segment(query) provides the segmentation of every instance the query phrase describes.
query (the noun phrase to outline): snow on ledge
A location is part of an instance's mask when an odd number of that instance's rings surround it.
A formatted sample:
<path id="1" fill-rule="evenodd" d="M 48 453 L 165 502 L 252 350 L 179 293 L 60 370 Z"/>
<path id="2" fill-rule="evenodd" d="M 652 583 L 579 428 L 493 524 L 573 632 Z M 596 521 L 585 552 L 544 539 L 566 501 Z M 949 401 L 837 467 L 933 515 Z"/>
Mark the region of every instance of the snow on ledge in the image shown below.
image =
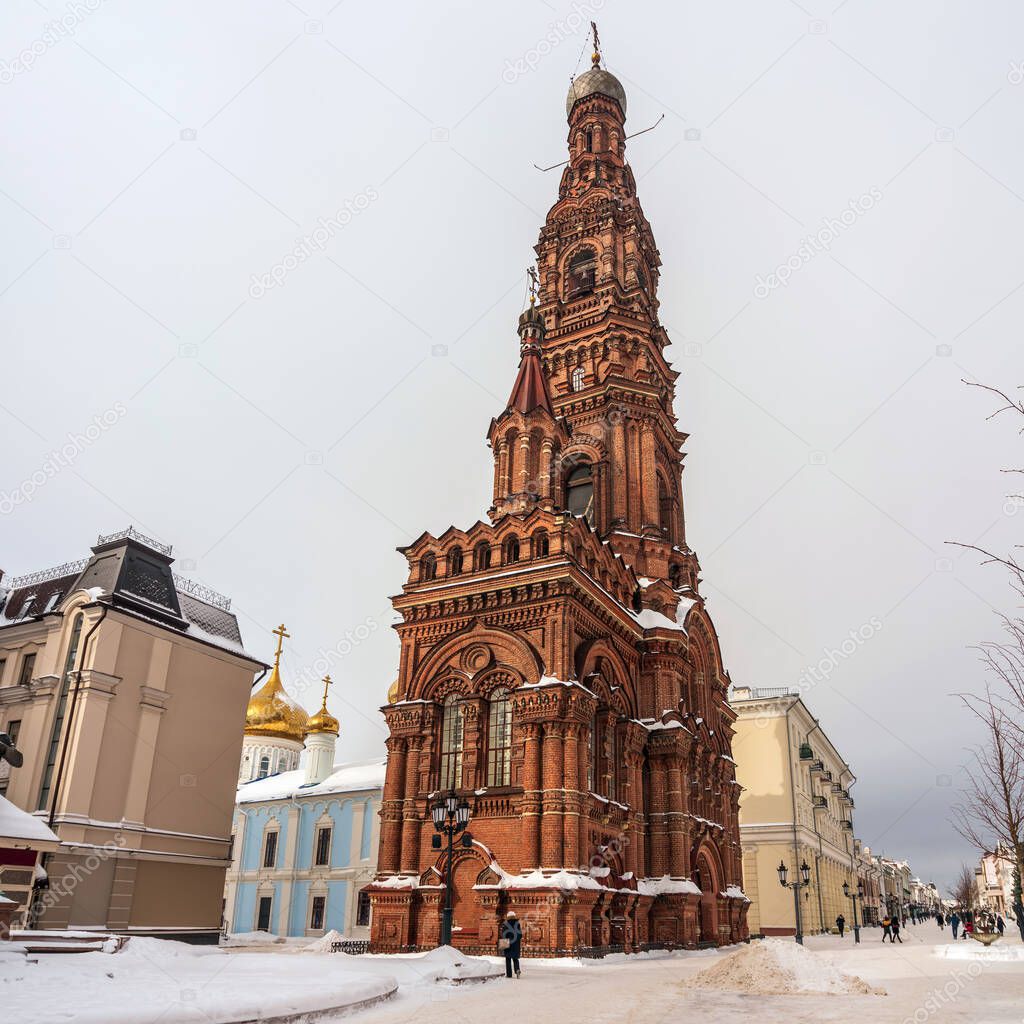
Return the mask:
<path id="1" fill-rule="evenodd" d="M 408 889 L 417 888 L 419 881 L 418 875 L 394 875 L 381 879 L 376 880 L 371 884 L 376 888 L 399 889 Z"/>
<path id="2" fill-rule="evenodd" d="M 641 895 L 647 895 L 656 896 L 674 894 L 684 894 L 703 895 L 701 890 L 691 879 L 675 879 L 668 875 L 664 875 L 659 878 L 644 878 L 638 880 L 638 890 Z"/>
<path id="3" fill-rule="evenodd" d="M 747 897 L 740 886 L 732 885 L 727 887 L 721 895 L 728 898 L 739 899 L 750 902 L 749 897 Z"/>

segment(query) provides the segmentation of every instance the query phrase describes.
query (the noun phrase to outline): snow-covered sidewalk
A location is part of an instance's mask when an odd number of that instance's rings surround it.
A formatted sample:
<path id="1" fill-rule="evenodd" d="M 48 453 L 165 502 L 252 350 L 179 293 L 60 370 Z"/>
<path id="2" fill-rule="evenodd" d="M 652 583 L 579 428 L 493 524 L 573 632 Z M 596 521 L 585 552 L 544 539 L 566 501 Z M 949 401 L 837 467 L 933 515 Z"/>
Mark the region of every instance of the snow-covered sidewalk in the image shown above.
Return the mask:
<path id="1" fill-rule="evenodd" d="M 280 1019 L 338 1009 L 326 1019 L 334 1019 L 392 996 L 400 988 L 410 990 L 444 988 L 458 982 L 497 975 L 499 968 L 488 960 L 463 956 L 450 948 L 401 957 L 365 956 L 309 952 L 260 953 L 234 952 L 155 939 L 132 938 L 120 952 L 39 955 L 36 963 L 0 961 L 0 1000 L 2 1019 L 25 1024 L 220 1024 Z"/>

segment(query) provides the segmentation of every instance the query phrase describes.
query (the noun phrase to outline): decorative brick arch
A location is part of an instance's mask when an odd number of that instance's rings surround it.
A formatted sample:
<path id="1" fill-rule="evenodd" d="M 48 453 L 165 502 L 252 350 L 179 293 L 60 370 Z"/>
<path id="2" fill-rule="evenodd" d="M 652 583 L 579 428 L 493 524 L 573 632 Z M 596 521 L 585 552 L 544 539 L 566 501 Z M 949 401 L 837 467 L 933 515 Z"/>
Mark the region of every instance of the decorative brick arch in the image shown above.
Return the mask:
<path id="1" fill-rule="evenodd" d="M 719 938 L 719 895 L 725 887 L 725 874 L 721 857 L 716 845 L 709 838 L 705 837 L 697 844 L 692 856 L 693 876 L 701 890 L 698 914 L 701 941 L 718 943 Z"/>

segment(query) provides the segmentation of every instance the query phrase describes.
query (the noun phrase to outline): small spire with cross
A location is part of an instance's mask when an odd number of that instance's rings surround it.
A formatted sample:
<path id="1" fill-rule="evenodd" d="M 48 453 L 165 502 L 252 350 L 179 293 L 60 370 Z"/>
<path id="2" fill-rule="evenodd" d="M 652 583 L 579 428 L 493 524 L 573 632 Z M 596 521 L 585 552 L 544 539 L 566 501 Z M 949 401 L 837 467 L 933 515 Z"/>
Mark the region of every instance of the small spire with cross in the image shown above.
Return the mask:
<path id="1" fill-rule="evenodd" d="M 279 662 L 282 651 L 283 639 L 290 638 L 290 634 L 286 630 L 285 624 L 282 624 L 271 632 L 278 637 L 277 646 L 274 657 L 275 668 L 279 668 Z"/>
<path id="2" fill-rule="evenodd" d="M 323 678 L 324 688 L 322 702 L 322 707 L 326 710 L 326 705 L 328 690 L 329 686 L 333 684 L 333 681 L 329 675 L 327 675 Z"/>
<path id="3" fill-rule="evenodd" d="M 537 296 L 538 286 L 538 276 L 534 266 L 530 265 L 526 271 L 529 282 L 529 299 L 531 307 L 535 304 Z"/>
<path id="4" fill-rule="evenodd" d="M 592 21 L 591 25 L 593 41 L 592 64 L 595 68 L 600 66 L 601 57 L 599 36 L 596 22 Z"/>

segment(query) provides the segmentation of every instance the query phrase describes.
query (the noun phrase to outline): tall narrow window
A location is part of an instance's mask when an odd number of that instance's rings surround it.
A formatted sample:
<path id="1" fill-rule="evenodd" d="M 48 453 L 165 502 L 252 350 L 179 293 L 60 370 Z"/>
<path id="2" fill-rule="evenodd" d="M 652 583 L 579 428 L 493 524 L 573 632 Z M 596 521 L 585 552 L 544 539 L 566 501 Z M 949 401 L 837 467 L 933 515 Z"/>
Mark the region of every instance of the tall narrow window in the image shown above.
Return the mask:
<path id="1" fill-rule="evenodd" d="M 585 133 L 585 148 L 587 152 L 593 152 L 593 132 L 591 129 L 587 129 Z"/>
<path id="2" fill-rule="evenodd" d="M 440 777 L 439 786 L 441 790 L 458 789 L 461 785 L 463 748 L 463 718 L 458 696 L 450 693 L 445 699 L 443 704 L 442 737 L 440 756 Z"/>
<path id="3" fill-rule="evenodd" d="M 455 576 L 461 574 L 463 570 L 463 553 L 460 547 L 453 548 L 448 557 L 448 567 L 449 575 Z"/>
<path id="4" fill-rule="evenodd" d="M 256 928 L 259 931 L 269 931 L 271 919 L 272 901 L 272 897 L 268 897 L 264 896 L 259 898 Z"/>
<path id="5" fill-rule="evenodd" d="M 263 862 L 263 867 L 270 868 L 276 867 L 278 843 L 278 831 L 271 831 L 266 834 L 265 840 Z"/>
<path id="6" fill-rule="evenodd" d="M 369 893 L 364 890 L 358 893 L 356 920 L 357 927 L 366 927 L 370 925 L 371 909 L 371 903 Z"/>
<path id="7" fill-rule="evenodd" d="M 6 666 L 6 658 L 0 658 L 0 686 L 4 685 L 3 684 L 3 677 L 5 672 Z"/>
<path id="8" fill-rule="evenodd" d="M 546 531 L 540 530 L 533 535 L 533 553 L 535 558 L 547 557 L 549 553 L 549 537 Z"/>
<path id="9" fill-rule="evenodd" d="M 587 780 L 588 790 L 593 793 L 597 791 L 596 786 L 596 782 L 598 774 L 598 721 L 596 715 L 591 718 L 590 731 L 589 756 L 587 770 Z"/>
<path id="10" fill-rule="evenodd" d="M 45 766 L 36 809 L 47 810 L 50 802 L 52 781 L 62 737 L 72 676 L 76 664 L 83 623 L 83 614 L 79 611 L 73 624 L 60 685 Z M 18 684 L 27 685 L 31 679 L 35 661 L 35 654 L 25 655 Z"/>
<path id="11" fill-rule="evenodd" d="M 432 554 L 427 554 L 422 559 L 420 565 L 420 577 L 422 581 L 430 581 L 435 579 L 436 575 L 436 566 L 437 568 L 436 557 Z"/>
<path id="12" fill-rule="evenodd" d="M 663 534 L 671 539 L 672 535 L 672 500 L 667 487 L 663 479 L 659 474 L 658 479 L 659 525 Z"/>
<path id="13" fill-rule="evenodd" d="M 510 785 L 512 709 L 509 690 L 501 686 L 492 693 L 489 703 L 487 780 L 488 787 L 498 787 Z"/>
<path id="14" fill-rule="evenodd" d="M 594 519 L 594 492 L 592 466 L 588 463 L 582 463 L 571 471 L 566 482 L 566 508 L 572 515 L 584 517 L 592 526 Z"/>
<path id="15" fill-rule="evenodd" d="M 267 777 L 270 772 L 270 757 L 265 755 L 260 758 L 257 776 L 257 779 L 262 779 Z"/>
<path id="16" fill-rule="evenodd" d="M 326 896 L 314 896 L 311 901 L 310 929 L 314 931 L 323 930 L 324 924 L 326 900 Z"/>
<path id="17" fill-rule="evenodd" d="M 514 537 L 508 537 L 503 544 L 503 564 L 509 564 L 514 563 L 519 561 L 520 553 L 520 546 L 518 538 Z"/>
<path id="18" fill-rule="evenodd" d="M 573 369 L 570 380 L 570 387 L 573 392 L 578 392 L 583 390 L 585 385 L 585 372 L 583 367 L 578 366 Z"/>
<path id="19" fill-rule="evenodd" d="M 328 865 L 329 861 L 332 833 L 332 827 L 320 827 L 317 831 L 316 846 L 314 864 L 318 866 Z"/>
<path id="20" fill-rule="evenodd" d="M 490 568 L 491 560 L 491 550 L 488 542 L 482 542 L 474 548 L 474 571 L 480 571 Z"/>
<path id="21" fill-rule="evenodd" d="M 20 731 L 21 720 L 14 720 L 9 722 L 4 731 L 7 732 L 12 744 L 16 747 Z"/>

